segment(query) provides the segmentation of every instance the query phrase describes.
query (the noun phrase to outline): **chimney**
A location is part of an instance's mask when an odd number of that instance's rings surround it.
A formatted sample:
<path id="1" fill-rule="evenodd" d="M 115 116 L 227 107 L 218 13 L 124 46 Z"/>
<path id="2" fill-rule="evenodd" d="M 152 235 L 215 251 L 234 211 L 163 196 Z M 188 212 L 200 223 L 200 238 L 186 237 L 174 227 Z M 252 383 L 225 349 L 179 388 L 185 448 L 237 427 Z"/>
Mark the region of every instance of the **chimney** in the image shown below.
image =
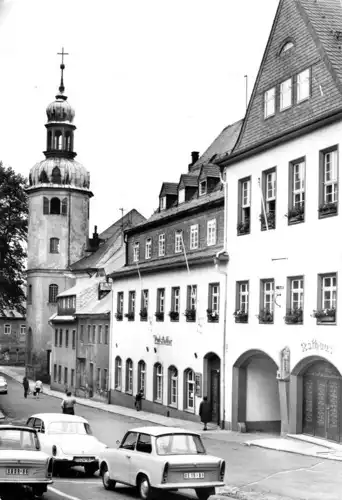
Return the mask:
<path id="1" fill-rule="evenodd" d="M 99 238 L 97 231 L 97 227 L 95 224 L 94 228 L 93 239 L 95 243 Z"/>
<path id="2" fill-rule="evenodd" d="M 196 152 L 191 152 L 192 161 L 191 162 L 188 166 L 188 171 L 190 171 L 192 166 L 198 161 L 199 157 L 199 152 L 198 152 L 194 151 Z"/>

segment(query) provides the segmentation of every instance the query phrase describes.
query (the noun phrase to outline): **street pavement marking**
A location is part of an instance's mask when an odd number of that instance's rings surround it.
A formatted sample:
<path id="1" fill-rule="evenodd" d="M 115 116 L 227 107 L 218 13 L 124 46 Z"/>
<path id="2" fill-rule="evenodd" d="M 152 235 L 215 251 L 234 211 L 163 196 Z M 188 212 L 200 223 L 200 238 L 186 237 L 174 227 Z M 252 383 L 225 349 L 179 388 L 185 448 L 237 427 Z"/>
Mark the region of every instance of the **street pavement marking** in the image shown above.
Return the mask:
<path id="1" fill-rule="evenodd" d="M 48 485 L 48 490 L 68 500 L 81 500 L 80 498 L 69 495 L 53 487 L 49 486 Z"/>
<path id="2" fill-rule="evenodd" d="M 66 483 L 81 484 L 101 484 L 103 483 L 99 480 L 96 481 L 92 480 L 81 479 L 75 478 L 70 478 L 72 479 L 56 480 L 58 481 L 54 480 L 55 485 L 56 484 Z"/>

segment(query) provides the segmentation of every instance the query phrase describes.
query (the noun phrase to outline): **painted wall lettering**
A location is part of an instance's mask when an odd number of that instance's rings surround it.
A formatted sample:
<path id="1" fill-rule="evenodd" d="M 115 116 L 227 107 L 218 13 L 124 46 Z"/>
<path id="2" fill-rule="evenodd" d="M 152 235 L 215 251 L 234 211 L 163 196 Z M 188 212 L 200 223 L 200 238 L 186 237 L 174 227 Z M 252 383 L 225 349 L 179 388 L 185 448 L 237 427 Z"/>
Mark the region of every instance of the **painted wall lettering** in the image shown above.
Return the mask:
<path id="1" fill-rule="evenodd" d="M 167 336 L 168 337 L 163 336 L 153 335 L 154 339 L 154 343 L 160 345 L 172 346 L 172 339 L 171 339 Z"/>
<path id="2" fill-rule="evenodd" d="M 330 354 L 333 354 L 333 350 L 332 346 L 329 345 L 318 341 L 316 339 L 312 339 L 312 340 L 305 342 L 301 342 L 302 352 L 312 351 L 313 350 L 326 352 Z"/>

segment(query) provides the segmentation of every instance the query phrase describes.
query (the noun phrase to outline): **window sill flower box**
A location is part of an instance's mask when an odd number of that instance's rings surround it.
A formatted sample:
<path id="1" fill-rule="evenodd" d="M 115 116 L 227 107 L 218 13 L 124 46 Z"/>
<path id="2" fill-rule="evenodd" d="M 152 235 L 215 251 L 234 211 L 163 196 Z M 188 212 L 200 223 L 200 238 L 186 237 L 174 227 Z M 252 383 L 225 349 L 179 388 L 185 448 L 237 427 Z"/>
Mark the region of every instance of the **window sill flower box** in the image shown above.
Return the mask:
<path id="1" fill-rule="evenodd" d="M 219 316 L 218 311 L 210 309 L 207 309 L 207 318 L 208 322 L 218 322 L 219 320 Z"/>
<path id="2" fill-rule="evenodd" d="M 155 318 L 156 316 L 157 321 L 164 321 L 164 312 L 161 312 L 159 311 L 155 313 Z"/>
<path id="3" fill-rule="evenodd" d="M 141 309 L 139 313 L 140 317 L 140 320 L 143 321 L 147 321 L 147 315 L 148 317 L 147 310 L 146 308 L 142 309 Z"/>
<path id="4" fill-rule="evenodd" d="M 290 310 L 286 312 L 288 313 L 284 316 L 284 320 L 286 324 L 302 324 L 303 322 L 303 313 L 302 309 L 293 309 L 295 310 Z"/>
<path id="5" fill-rule="evenodd" d="M 240 235 L 249 234 L 250 232 L 250 222 L 251 221 L 247 220 L 244 222 L 239 222 L 237 225 L 237 234 Z"/>
<path id="6" fill-rule="evenodd" d="M 121 321 L 123 320 L 123 316 L 122 312 L 116 312 L 115 317 L 117 321 Z"/>
<path id="7" fill-rule="evenodd" d="M 320 205 L 318 210 L 321 217 L 323 217 L 337 213 L 337 202 L 331 202 L 333 203 L 328 203 L 322 204 Z"/>
<path id="8" fill-rule="evenodd" d="M 286 215 L 288 219 L 289 224 L 295 224 L 293 223 L 303 222 L 304 220 L 305 207 L 304 204 L 300 204 L 300 205 L 292 207 L 288 212 Z"/>
<path id="9" fill-rule="evenodd" d="M 134 312 L 129 312 L 125 314 L 125 316 L 128 320 L 129 321 L 134 321 L 135 316 Z"/>
<path id="10" fill-rule="evenodd" d="M 192 322 L 196 321 L 196 310 L 194 309 L 186 309 L 185 313 L 184 313 L 187 322 Z"/>
<path id="11" fill-rule="evenodd" d="M 179 321 L 179 312 L 175 311 L 171 311 L 169 312 L 169 316 L 171 320 L 172 321 Z"/>
<path id="12" fill-rule="evenodd" d="M 247 313 L 244 311 L 238 310 L 233 313 L 233 314 L 235 317 L 235 322 L 238 323 L 247 323 L 248 321 L 248 313 Z"/>
<path id="13" fill-rule="evenodd" d="M 257 315 L 260 324 L 272 324 L 274 319 L 273 312 L 266 309 L 267 310 L 261 310 L 259 314 L 260 315 Z"/>
<path id="14" fill-rule="evenodd" d="M 324 309 L 322 310 L 314 310 L 311 316 L 317 319 L 318 323 L 334 323 L 336 320 L 336 310 L 334 309 Z"/>
<path id="15" fill-rule="evenodd" d="M 268 229 L 275 229 L 276 217 L 274 210 L 266 213 L 267 227 L 266 224 L 264 213 L 260 214 L 259 218 L 261 223 L 261 231 L 264 231 Z"/>

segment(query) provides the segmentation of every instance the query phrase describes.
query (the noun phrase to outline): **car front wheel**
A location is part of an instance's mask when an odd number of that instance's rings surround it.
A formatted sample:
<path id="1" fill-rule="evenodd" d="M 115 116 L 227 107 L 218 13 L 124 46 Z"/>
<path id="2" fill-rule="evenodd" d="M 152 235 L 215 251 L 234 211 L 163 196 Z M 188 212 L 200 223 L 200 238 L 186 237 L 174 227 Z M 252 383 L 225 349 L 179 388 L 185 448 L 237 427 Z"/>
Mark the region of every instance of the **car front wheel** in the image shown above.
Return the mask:
<path id="1" fill-rule="evenodd" d="M 103 485 L 106 490 L 114 490 L 116 483 L 115 481 L 110 479 L 110 477 L 108 469 L 106 465 L 103 465 L 101 468 L 101 474 Z"/>
<path id="2" fill-rule="evenodd" d="M 198 488 L 194 491 L 196 491 L 196 494 L 199 500 L 208 500 L 211 495 L 215 495 L 215 489 L 214 487 L 210 487 L 208 488 Z"/>
<path id="3" fill-rule="evenodd" d="M 137 483 L 138 493 L 141 500 L 151 500 L 157 497 L 157 493 L 155 489 L 151 487 L 150 483 L 148 479 L 145 475 L 141 475 L 138 479 Z"/>

